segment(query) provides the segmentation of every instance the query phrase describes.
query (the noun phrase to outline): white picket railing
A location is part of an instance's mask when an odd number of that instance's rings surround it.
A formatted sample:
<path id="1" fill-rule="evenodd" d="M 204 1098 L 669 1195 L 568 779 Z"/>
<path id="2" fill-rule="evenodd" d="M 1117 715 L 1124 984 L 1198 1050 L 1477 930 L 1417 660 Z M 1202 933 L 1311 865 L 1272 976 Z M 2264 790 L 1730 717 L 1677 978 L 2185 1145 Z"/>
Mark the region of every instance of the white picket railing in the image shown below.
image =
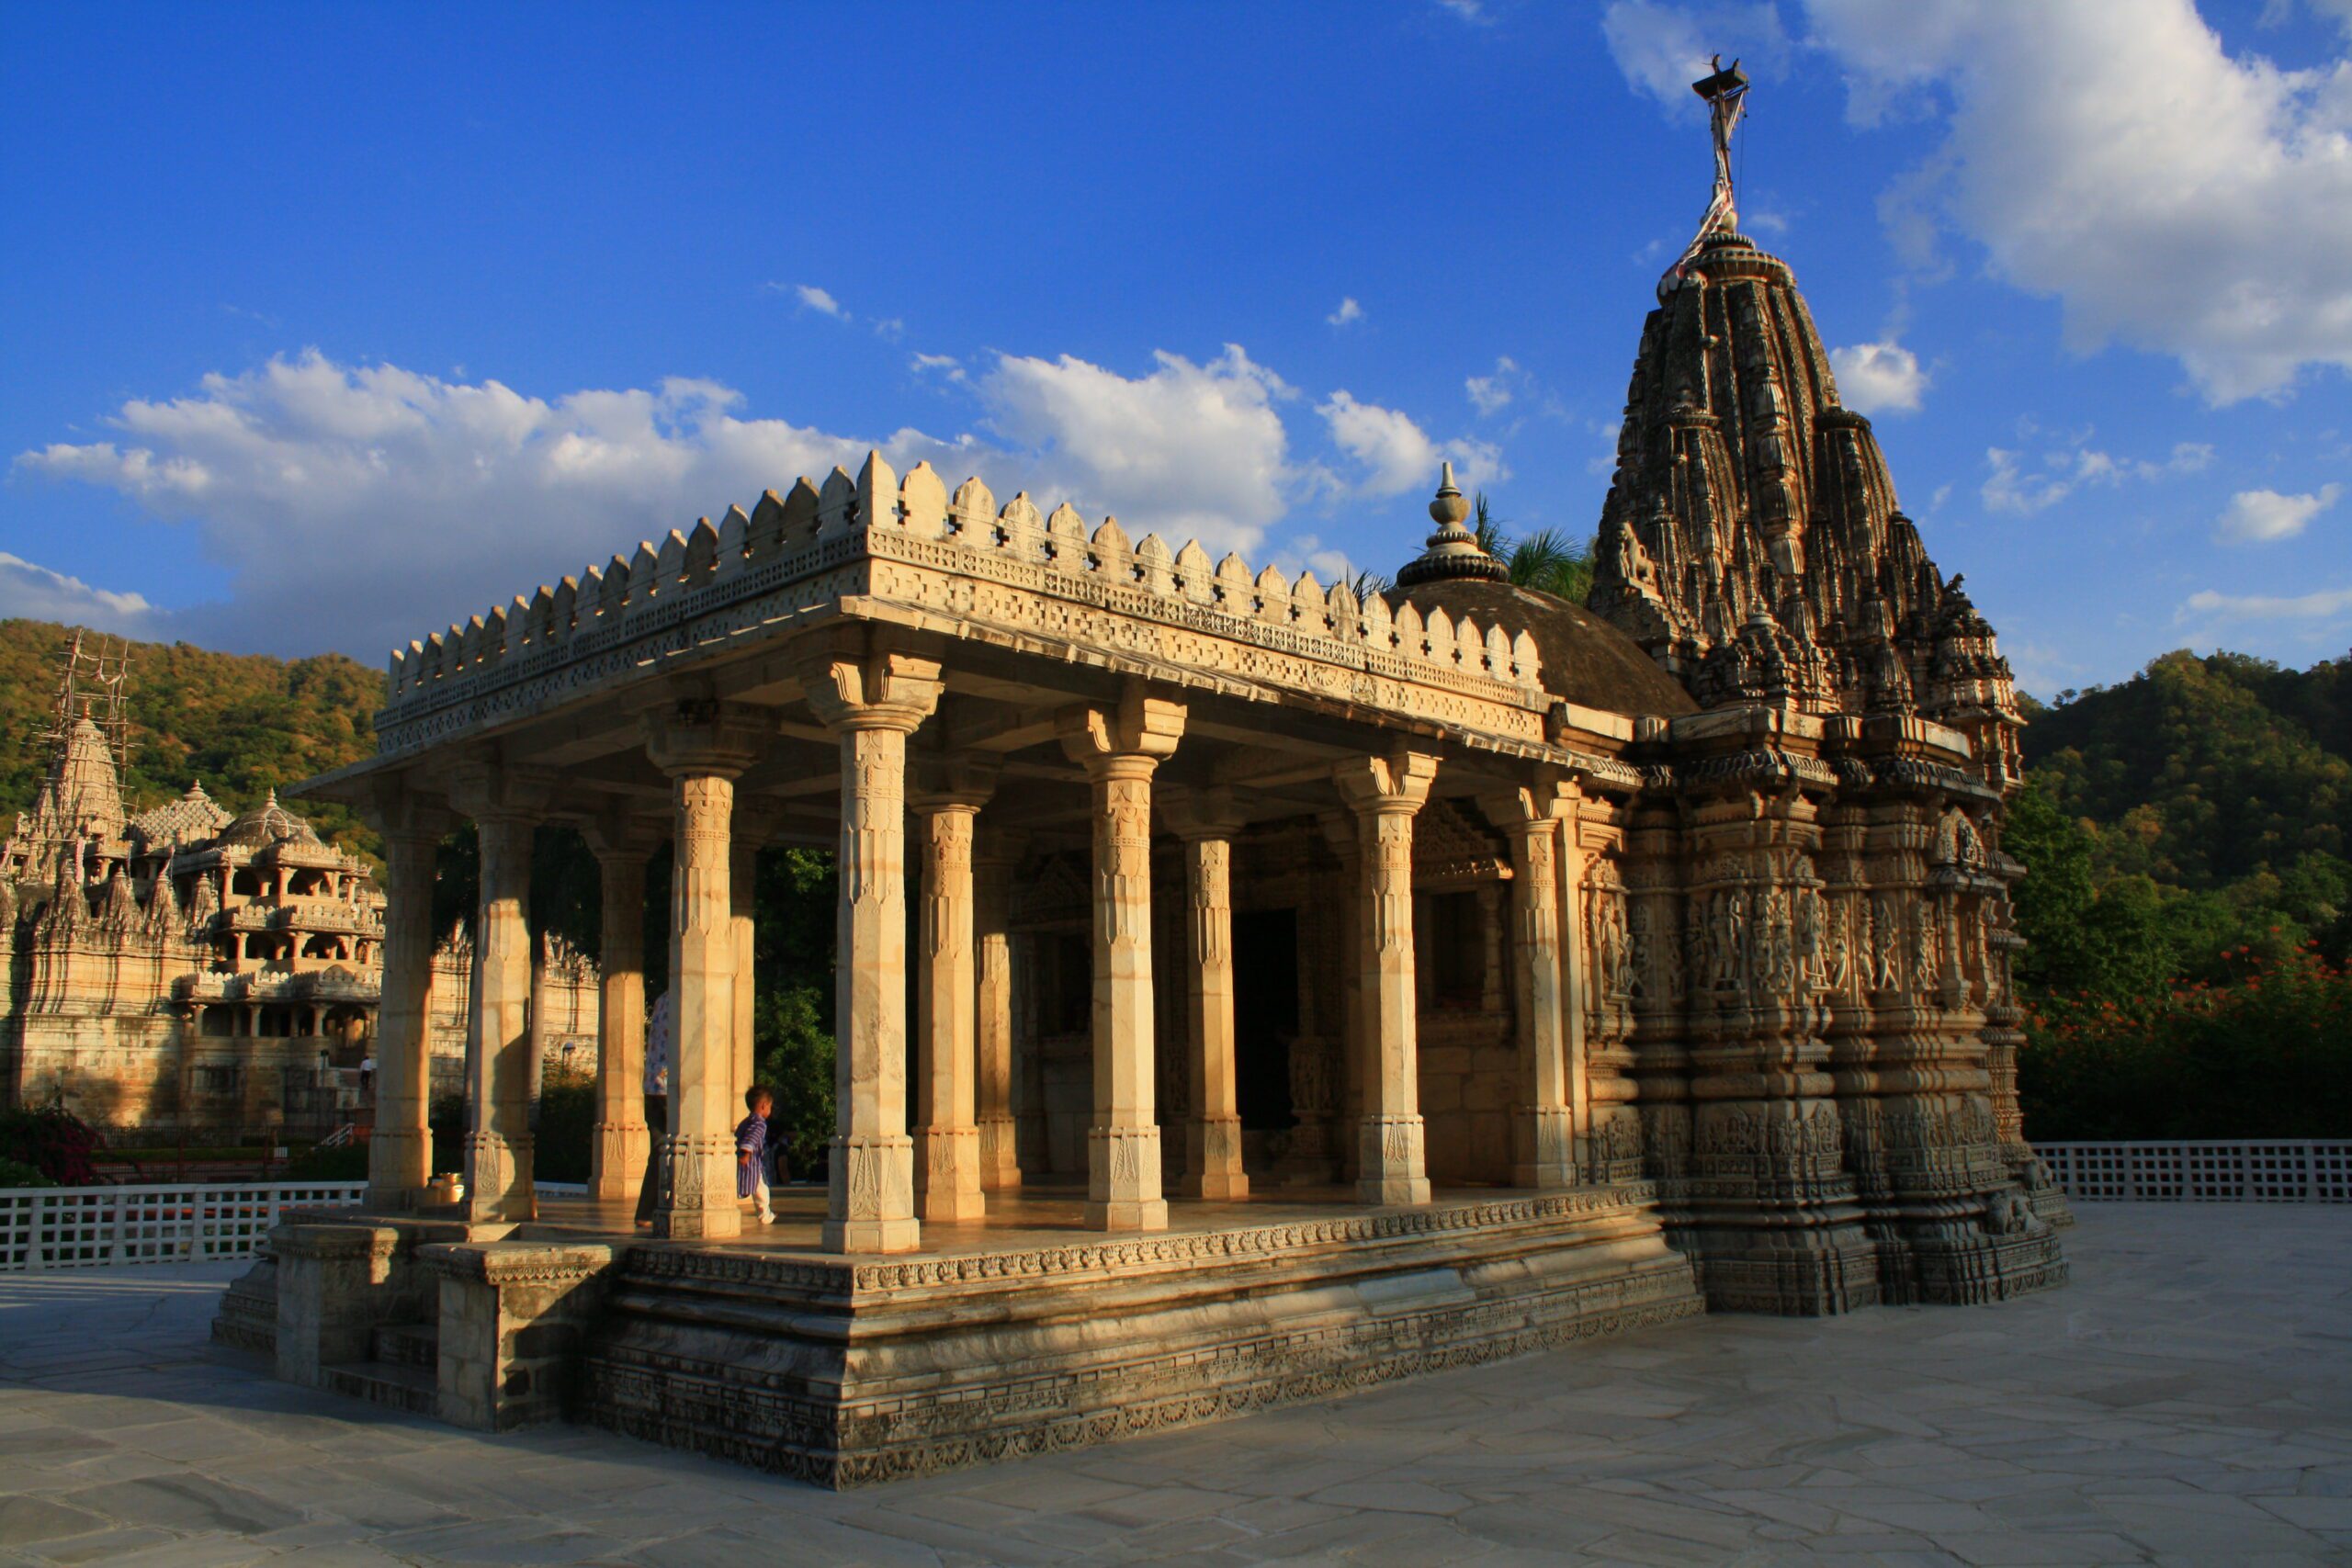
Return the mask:
<path id="1" fill-rule="evenodd" d="M 346 1206 L 360 1202 L 367 1183 L 357 1181 L 71 1187 L 45 1189 L 0 1189 L 0 1272 L 251 1257 L 286 1212 Z"/>
<path id="2" fill-rule="evenodd" d="M 2068 1198 L 2084 1201 L 2301 1202 L 2352 1203 L 2352 1140 L 2232 1140 L 2211 1141 L 2033 1143 Z"/>

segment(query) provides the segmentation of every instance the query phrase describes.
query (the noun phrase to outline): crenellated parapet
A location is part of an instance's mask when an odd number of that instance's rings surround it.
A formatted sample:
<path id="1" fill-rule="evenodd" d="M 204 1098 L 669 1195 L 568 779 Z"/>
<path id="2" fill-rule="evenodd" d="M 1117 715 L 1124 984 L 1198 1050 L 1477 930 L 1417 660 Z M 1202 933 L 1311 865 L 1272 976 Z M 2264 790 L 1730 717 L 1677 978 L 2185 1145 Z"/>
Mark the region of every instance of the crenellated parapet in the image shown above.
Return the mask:
<path id="1" fill-rule="evenodd" d="M 1215 560 L 1196 540 L 1173 550 L 1155 534 L 1133 541 L 1114 518 L 1090 528 L 1067 502 L 1043 514 L 1024 492 L 1001 504 L 978 478 L 949 491 L 927 462 L 900 477 L 876 453 L 854 479 L 839 468 L 820 486 L 804 477 L 786 491 L 654 542 L 393 651 L 379 731 L 382 751 L 401 750 L 562 692 L 595 683 L 755 627 L 844 614 L 899 620 L 953 637 L 1025 647 L 1059 646 L 1076 659 L 1193 671 L 1182 683 L 1284 688 L 1363 705 L 1421 710 L 1442 720 L 1541 745 L 1548 708 L 1536 644 L 1527 632 L 1411 604 L 1249 564 L 1235 553 Z"/>

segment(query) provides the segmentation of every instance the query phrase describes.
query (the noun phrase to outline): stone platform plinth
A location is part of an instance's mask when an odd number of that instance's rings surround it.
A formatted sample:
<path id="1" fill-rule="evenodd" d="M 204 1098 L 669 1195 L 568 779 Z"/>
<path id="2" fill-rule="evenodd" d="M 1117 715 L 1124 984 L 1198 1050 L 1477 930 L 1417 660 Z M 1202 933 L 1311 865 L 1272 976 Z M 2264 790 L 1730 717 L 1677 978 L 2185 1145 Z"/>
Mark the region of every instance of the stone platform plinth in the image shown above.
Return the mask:
<path id="1" fill-rule="evenodd" d="M 583 1345 L 570 1407 L 574 1419 L 826 1484 L 846 1486 L 1117 1438 L 1702 1313 L 1690 1264 L 1664 1243 L 1650 1189 L 1638 1183 L 1556 1194 L 1508 1193 L 1395 1210 L 1219 1204 L 1192 1227 L 1130 1240 L 1052 1232 L 926 1231 L 959 1239 L 936 1256 L 870 1260 L 745 1247 L 635 1245 L 606 1276 L 600 1313 Z"/>

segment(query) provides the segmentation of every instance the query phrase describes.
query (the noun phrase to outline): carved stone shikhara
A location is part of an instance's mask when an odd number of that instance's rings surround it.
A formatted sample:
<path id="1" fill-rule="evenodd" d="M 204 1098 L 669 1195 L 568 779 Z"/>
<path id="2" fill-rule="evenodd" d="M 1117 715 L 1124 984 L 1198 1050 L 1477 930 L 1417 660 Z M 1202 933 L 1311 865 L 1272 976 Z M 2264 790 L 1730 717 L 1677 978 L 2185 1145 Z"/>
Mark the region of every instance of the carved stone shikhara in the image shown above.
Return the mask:
<path id="1" fill-rule="evenodd" d="M 2015 1090 L 2014 862 L 2001 848 L 2021 716 L 1989 626 L 1925 558 L 1863 419 L 1844 410 L 1790 270 L 1739 238 L 1722 147 L 1715 204 L 1642 334 L 1589 611 L 1510 585 L 1444 474 L 1428 551 L 1386 592 L 1358 594 L 1126 533 L 883 460 L 797 485 L 395 652 L 377 757 L 306 787 L 478 821 L 485 863 L 471 1246 L 534 1247 L 528 1139 L 513 1114 L 517 822 L 564 820 L 588 829 L 614 900 L 632 897 L 647 845 L 671 839 L 676 1051 L 657 1241 L 622 1235 L 570 1302 L 578 1353 L 532 1374 L 567 1376 L 582 1418 L 838 1485 L 1095 1440 L 1703 1310 L 1837 1313 L 1881 1303 L 1977 1303 L 2061 1282 L 2064 1208 L 2026 1145 Z M 836 1109 L 824 1222 L 736 1241 L 725 1122 L 749 1080 L 749 885 L 761 842 L 831 844 L 837 874 Z M 626 1196 L 637 1037 L 613 1025 L 599 1195 Z M 421 945 L 405 924 L 387 990 L 413 995 Z M 404 1153 L 379 1201 L 422 1201 Z M 260 1281 L 236 1295 L 234 1333 L 254 1337 Z M 1707 79 L 1725 138 L 1736 72 Z"/>

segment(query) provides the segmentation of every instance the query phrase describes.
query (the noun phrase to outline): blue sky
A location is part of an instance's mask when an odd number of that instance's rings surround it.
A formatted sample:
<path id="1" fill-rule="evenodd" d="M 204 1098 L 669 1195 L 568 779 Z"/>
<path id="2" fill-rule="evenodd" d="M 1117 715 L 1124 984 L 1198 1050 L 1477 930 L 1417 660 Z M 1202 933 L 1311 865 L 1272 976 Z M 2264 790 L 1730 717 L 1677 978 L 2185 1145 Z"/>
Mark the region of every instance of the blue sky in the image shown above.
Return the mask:
<path id="1" fill-rule="evenodd" d="M 1708 48 L 1743 55 L 1758 83 L 1740 149 L 1745 227 L 1791 263 L 1940 566 L 1964 573 L 2030 691 L 2118 680 L 2168 648 L 2229 646 L 2299 664 L 2346 651 L 2352 621 L 2352 1 L 1856 0 L 1259 4 L 0 8 L 0 608 L 242 649 L 382 658 L 386 648 L 873 446 L 1038 498 L 1290 567 L 1391 569 L 1418 550 L 1437 461 L 1452 457 L 1518 528 L 1592 529 L 1644 310 L 1706 202 L 1707 150 L 1690 70 Z"/>

